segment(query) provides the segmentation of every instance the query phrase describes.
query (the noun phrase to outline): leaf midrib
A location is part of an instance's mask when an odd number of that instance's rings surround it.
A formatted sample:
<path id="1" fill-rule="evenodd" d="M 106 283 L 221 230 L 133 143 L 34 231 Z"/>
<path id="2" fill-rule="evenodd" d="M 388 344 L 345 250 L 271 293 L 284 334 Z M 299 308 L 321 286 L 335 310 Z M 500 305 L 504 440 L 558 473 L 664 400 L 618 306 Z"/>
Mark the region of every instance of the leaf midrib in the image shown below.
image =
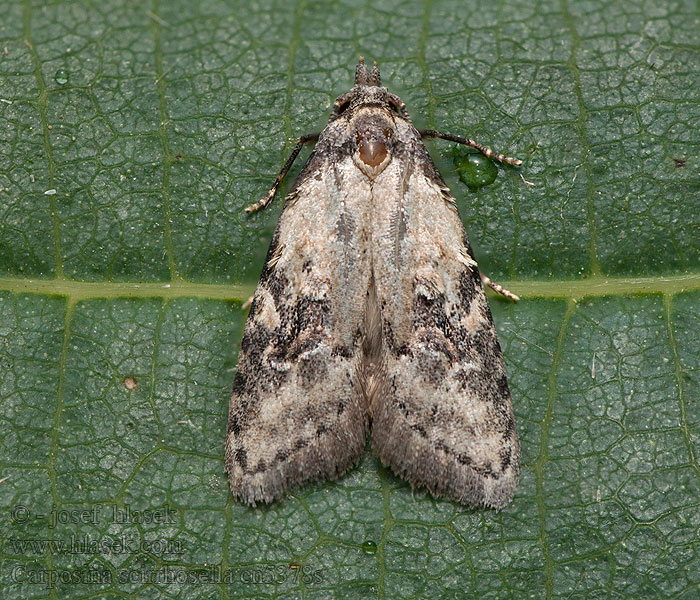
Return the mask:
<path id="1" fill-rule="evenodd" d="M 65 296 L 74 301 L 96 298 L 125 297 L 157 297 L 164 298 L 193 297 L 237 301 L 246 301 L 254 292 L 256 284 L 211 284 L 182 281 L 166 282 L 85 282 L 65 278 L 43 279 L 32 279 L 5 277 L 0 279 L 0 292 L 30 293 Z M 552 279 L 548 280 L 519 280 L 498 282 L 524 299 L 535 298 L 574 298 L 608 296 L 619 296 L 633 294 L 662 294 L 670 296 L 684 292 L 700 290 L 700 273 L 689 273 L 681 275 L 645 277 L 617 277 L 593 276 L 580 280 Z"/>

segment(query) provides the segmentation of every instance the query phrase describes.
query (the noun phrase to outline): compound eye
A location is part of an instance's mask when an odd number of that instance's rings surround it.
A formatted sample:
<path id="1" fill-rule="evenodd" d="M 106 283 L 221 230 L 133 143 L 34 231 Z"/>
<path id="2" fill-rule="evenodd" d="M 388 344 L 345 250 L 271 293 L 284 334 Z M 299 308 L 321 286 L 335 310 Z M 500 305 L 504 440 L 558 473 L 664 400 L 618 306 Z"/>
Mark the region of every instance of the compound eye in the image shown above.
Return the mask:
<path id="1" fill-rule="evenodd" d="M 339 115 L 341 114 L 349 107 L 350 103 L 350 99 L 347 99 L 343 100 L 336 100 L 336 101 L 334 105 L 335 112 Z"/>
<path id="2" fill-rule="evenodd" d="M 398 102 L 395 98 L 389 97 L 389 103 L 392 108 L 396 114 L 400 116 L 404 116 L 406 108 L 404 102 Z"/>

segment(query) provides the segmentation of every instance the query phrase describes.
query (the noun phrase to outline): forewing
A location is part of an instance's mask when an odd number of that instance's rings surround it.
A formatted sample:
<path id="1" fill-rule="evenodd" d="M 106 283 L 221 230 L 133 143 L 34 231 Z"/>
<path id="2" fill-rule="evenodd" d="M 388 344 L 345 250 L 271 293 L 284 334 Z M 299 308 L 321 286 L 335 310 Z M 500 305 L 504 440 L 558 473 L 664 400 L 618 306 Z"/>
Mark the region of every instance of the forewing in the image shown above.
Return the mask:
<path id="1" fill-rule="evenodd" d="M 400 126 L 399 136 L 403 143 L 389 167 L 376 180 L 373 187 L 373 271 L 382 330 L 384 360 L 381 385 L 371 399 L 373 446 L 383 462 L 412 484 L 426 486 L 435 496 L 445 496 L 469 505 L 504 506 L 513 496 L 519 474 L 520 452 L 503 358 L 476 264 L 473 259 L 463 227 L 452 198 L 416 132 L 409 124 Z"/>
<path id="2" fill-rule="evenodd" d="M 319 479 L 336 477 L 352 466 L 363 453 L 368 425 L 368 411 L 357 373 L 361 354 L 364 312 L 370 272 L 365 213 L 369 204 L 369 184 L 352 166 L 350 157 L 338 156 L 329 141 L 328 127 L 299 177 L 277 225 L 244 332 L 230 405 L 226 453 L 226 465 L 233 495 L 248 503 L 269 502 L 283 495 L 290 487 Z"/>

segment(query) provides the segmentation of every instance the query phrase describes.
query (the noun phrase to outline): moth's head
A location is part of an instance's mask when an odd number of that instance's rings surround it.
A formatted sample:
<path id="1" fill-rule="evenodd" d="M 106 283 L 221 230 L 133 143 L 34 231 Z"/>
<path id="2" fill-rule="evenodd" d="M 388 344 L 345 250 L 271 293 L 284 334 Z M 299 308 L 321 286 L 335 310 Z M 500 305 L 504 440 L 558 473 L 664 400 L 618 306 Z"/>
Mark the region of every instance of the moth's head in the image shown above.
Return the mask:
<path id="1" fill-rule="evenodd" d="M 398 97 L 388 91 L 386 87 L 382 87 L 380 72 L 376 62 L 370 70 L 365 65 L 364 60 L 361 56 L 355 72 L 355 85 L 350 91 L 338 97 L 335 102 L 329 121 L 333 121 L 341 117 L 351 118 L 355 111 L 371 106 L 377 111 L 385 111 L 391 118 L 398 117 L 410 122 L 405 105 Z"/>
<path id="2" fill-rule="evenodd" d="M 358 168 L 371 178 L 377 177 L 391 162 L 393 153 L 397 148 L 397 118 L 410 122 L 404 103 L 396 96 L 388 92 L 387 88 L 381 86 L 380 72 L 376 64 L 369 70 L 365 65 L 361 56 L 355 72 L 355 85 L 349 92 L 338 97 L 334 105 L 330 120 L 343 119 L 351 137 L 353 146 L 353 160 Z"/>

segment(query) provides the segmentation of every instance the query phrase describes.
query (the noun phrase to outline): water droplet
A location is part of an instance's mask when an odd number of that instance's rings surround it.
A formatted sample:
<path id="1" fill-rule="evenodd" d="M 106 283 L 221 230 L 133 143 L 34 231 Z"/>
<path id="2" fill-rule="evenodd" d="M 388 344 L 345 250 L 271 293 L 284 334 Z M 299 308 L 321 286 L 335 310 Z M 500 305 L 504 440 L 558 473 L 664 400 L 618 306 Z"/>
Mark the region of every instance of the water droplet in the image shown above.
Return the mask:
<path id="1" fill-rule="evenodd" d="M 365 554 L 372 555 L 376 554 L 377 550 L 377 545 L 374 541 L 370 540 L 366 540 L 362 545 L 362 549 Z"/>
<path id="2" fill-rule="evenodd" d="M 454 162 L 457 168 L 460 179 L 473 193 L 483 186 L 489 185 L 494 182 L 498 173 L 498 169 L 491 160 L 480 154 L 469 154 L 467 155 L 455 155 Z"/>
<path id="3" fill-rule="evenodd" d="M 69 79 L 69 75 L 67 71 L 63 69 L 60 69 L 55 72 L 54 78 L 55 82 L 59 85 L 64 85 L 68 83 Z"/>

